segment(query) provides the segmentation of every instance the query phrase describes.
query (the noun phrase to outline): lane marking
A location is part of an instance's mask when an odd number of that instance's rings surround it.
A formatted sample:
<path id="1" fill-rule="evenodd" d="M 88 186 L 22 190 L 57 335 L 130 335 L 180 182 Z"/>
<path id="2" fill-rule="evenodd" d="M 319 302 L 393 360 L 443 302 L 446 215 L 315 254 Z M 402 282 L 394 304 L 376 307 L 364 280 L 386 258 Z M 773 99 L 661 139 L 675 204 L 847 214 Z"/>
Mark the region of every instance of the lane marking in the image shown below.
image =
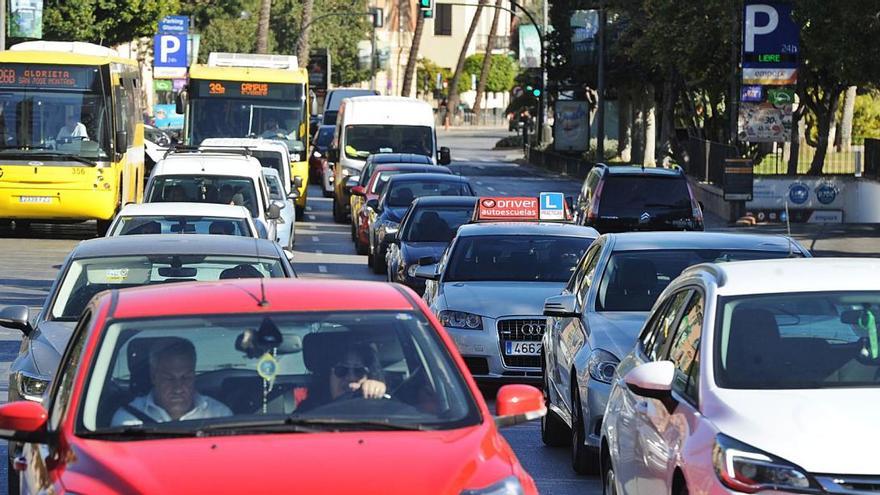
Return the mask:
<path id="1" fill-rule="evenodd" d="M 318 271 L 321 273 L 327 273 L 327 269 L 326 266 L 322 265 L 319 265 L 318 267 Z"/>
<path id="2" fill-rule="evenodd" d="M 319 242 L 319 237 L 315 236 L 311 236 L 313 237 L 311 238 L 313 242 Z"/>
<path id="3" fill-rule="evenodd" d="M 495 190 L 496 189 L 490 186 L 486 188 L 489 189 L 487 190 L 494 192 Z"/>
<path id="4" fill-rule="evenodd" d="M 323 251 L 321 250 L 316 250 L 313 252 L 317 255 L 323 255 Z"/>
<path id="5" fill-rule="evenodd" d="M 479 186 L 482 186 L 483 184 L 482 182 L 478 181 L 475 183 Z"/>
<path id="6" fill-rule="evenodd" d="M 310 212 L 312 211 L 312 207 L 310 206 L 306 206 L 305 209 L 305 211 Z"/>
<path id="7" fill-rule="evenodd" d="M 314 215 L 308 215 L 308 217 L 310 221 L 314 221 L 316 220 L 316 216 Z"/>

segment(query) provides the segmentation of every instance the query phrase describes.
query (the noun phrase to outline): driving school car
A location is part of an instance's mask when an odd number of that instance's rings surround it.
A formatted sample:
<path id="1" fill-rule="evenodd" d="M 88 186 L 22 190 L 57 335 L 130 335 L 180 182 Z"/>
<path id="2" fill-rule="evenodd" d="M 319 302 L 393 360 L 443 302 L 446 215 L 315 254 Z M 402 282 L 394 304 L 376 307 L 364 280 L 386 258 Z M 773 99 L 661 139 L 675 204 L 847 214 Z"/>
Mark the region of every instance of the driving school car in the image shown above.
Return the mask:
<path id="1" fill-rule="evenodd" d="M 473 375 L 479 381 L 527 381 L 540 379 L 541 342 L 546 320 L 542 314 L 544 299 L 562 289 L 582 254 L 599 235 L 594 229 L 563 222 L 569 218 L 563 195 L 558 193 L 542 193 L 541 198 L 482 198 L 478 201 L 473 222 L 460 227 L 456 236 L 437 264 L 423 265 L 415 269 L 416 276 L 427 280 L 424 298 L 455 342 Z"/>
<path id="2" fill-rule="evenodd" d="M 0 406 L 0 437 L 25 442 L 23 456 L 13 464 L 20 471 L 24 493 L 169 493 L 326 493 L 485 495 L 538 493 L 533 479 L 526 473 L 498 428 L 538 418 L 545 410 L 540 390 L 526 385 L 508 385 L 497 392 L 497 415 L 493 416 L 448 337 L 423 303 L 407 288 L 381 283 L 312 281 L 285 283 L 239 280 L 106 291 L 91 301 L 77 324 L 45 403 L 16 401 Z M 331 397 L 334 383 L 367 375 L 384 385 L 385 395 L 374 397 L 351 393 Z"/>

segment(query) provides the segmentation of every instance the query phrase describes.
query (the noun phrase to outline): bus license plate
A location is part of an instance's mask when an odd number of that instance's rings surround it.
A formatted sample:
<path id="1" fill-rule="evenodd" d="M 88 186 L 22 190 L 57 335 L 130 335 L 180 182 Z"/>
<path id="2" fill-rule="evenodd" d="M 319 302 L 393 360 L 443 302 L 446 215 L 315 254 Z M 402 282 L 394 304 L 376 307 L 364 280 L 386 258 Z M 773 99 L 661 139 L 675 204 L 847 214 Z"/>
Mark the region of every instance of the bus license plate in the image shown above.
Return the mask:
<path id="1" fill-rule="evenodd" d="M 19 199 L 20 203 L 52 203 L 54 197 L 48 196 L 20 196 Z"/>
<path id="2" fill-rule="evenodd" d="M 505 341 L 506 350 L 506 354 L 512 356 L 518 355 L 531 356 L 536 356 L 540 355 L 542 348 L 542 343 L 533 341 Z"/>

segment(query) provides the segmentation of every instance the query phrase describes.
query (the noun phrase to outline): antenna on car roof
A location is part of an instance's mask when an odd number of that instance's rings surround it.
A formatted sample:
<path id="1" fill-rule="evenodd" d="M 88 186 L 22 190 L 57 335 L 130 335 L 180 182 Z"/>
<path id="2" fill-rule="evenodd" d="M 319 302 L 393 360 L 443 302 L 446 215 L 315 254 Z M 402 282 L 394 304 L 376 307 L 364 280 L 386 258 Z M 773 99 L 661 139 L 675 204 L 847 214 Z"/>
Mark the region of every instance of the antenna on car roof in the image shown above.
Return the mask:
<path id="1" fill-rule="evenodd" d="M 788 204 L 787 198 L 784 203 L 785 209 L 785 217 L 787 233 L 787 238 L 789 250 L 788 257 L 794 257 L 793 250 L 793 241 L 791 236 L 790 219 L 789 209 Z"/>
<path id="2" fill-rule="evenodd" d="M 257 306 L 264 307 L 270 305 L 266 297 L 264 282 L 262 274 L 259 278 L 261 295 L 260 293 L 260 299 Z M 254 238 L 255 248 L 255 252 L 257 260 L 260 258 L 259 253 L 259 242 L 257 238 Z"/>

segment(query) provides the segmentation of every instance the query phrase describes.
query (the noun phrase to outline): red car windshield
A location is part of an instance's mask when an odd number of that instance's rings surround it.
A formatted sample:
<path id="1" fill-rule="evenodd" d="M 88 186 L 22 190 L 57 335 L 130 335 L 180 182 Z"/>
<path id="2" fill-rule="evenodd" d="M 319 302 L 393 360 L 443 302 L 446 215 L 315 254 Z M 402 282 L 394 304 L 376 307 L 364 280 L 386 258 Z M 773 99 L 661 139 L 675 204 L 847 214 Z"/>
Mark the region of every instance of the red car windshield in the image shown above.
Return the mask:
<path id="1" fill-rule="evenodd" d="M 108 327 L 94 363 L 80 415 L 80 432 L 86 435 L 111 435 L 131 426 L 178 432 L 244 431 L 255 428 L 307 425 L 308 430 L 419 429 L 450 429 L 478 423 L 480 419 L 475 401 L 446 348 L 426 319 L 416 312 L 368 312 L 226 315 L 115 322 Z"/>

